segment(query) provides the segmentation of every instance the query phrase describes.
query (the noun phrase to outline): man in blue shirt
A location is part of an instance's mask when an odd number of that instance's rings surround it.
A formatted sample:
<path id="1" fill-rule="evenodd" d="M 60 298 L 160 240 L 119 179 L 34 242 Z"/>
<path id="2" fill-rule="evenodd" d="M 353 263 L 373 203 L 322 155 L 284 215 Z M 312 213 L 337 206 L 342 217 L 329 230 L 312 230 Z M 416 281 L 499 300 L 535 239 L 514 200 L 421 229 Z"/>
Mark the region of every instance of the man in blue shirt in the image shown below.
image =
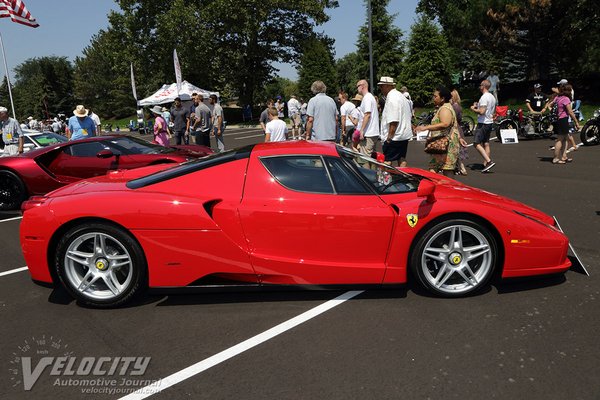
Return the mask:
<path id="1" fill-rule="evenodd" d="M 67 138 L 70 140 L 76 140 L 91 137 L 96 135 L 96 125 L 94 121 L 88 116 L 88 110 L 82 105 L 77 105 L 75 110 L 73 112 L 74 116 L 70 117 L 68 123 L 68 129 Z"/>

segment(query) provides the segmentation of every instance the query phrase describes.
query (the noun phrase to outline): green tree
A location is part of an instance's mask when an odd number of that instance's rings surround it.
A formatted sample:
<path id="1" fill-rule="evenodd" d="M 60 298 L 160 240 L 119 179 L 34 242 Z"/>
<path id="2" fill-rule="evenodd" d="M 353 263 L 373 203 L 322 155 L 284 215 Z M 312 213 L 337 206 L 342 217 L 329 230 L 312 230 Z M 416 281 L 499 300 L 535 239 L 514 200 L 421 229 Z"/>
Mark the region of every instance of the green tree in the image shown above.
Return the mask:
<path id="1" fill-rule="evenodd" d="M 301 57 L 298 69 L 299 80 L 298 81 L 298 89 L 302 98 L 306 100 L 312 98 L 313 94 L 310 89 L 313 82 L 319 80 L 324 82 L 327 87 L 327 93 L 331 96 L 335 96 L 336 92 L 335 85 L 337 81 L 333 55 L 331 47 L 327 40 L 316 37 L 306 41 L 303 53 Z"/>
<path id="2" fill-rule="evenodd" d="M 277 76 L 269 82 L 264 85 L 257 91 L 257 95 L 256 100 L 261 103 L 265 103 L 269 99 L 276 99 L 277 96 L 281 96 L 285 101 L 289 100 L 292 94 L 298 94 L 298 83 L 289 79 Z"/>
<path id="3" fill-rule="evenodd" d="M 584 0 L 577 2 L 564 0 L 420 0 L 417 11 L 437 20 L 443 28 L 444 33 L 453 51 L 454 65 L 474 71 L 487 70 L 500 67 L 508 79 L 519 80 L 549 79 L 554 76 L 576 76 L 595 75 L 600 69 L 600 27 L 596 20 L 600 12 L 600 3 L 593 0 Z"/>
<path id="4" fill-rule="evenodd" d="M 426 17 L 422 15 L 412 27 L 408 45 L 408 52 L 400 78 L 399 83 L 408 87 L 415 104 L 422 105 L 429 102 L 434 89 L 439 84 L 449 85 L 450 81 L 451 62 L 448 45 L 445 37 L 437 26 Z"/>
<path id="5" fill-rule="evenodd" d="M 274 0 L 249 0 L 242 2 L 227 0 L 176 0 L 169 2 L 154 0 L 116 0 L 122 11 L 109 13 L 109 28 L 95 36 L 81 58 L 77 60 L 77 75 L 88 78 L 78 79 L 77 95 L 116 115 L 134 107 L 129 88 L 129 64 L 133 61 L 139 97 L 145 97 L 165 83 L 171 83 L 175 80 L 172 56 L 173 49 L 177 50 L 184 79 L 206 89 L 219 91 L 227 96 L 239 96 L 242 103 L 252 103 L 256 91 L 272 79 L 274 62 L 292 62 L 298 59 L 304 42 L 313 35 L 314 27 L 327 21 L 326 8 L 337 7 L 337 0 L 300 0 L 284 4 Z"/>
<path id="6" fill-rule="evenodd" d="M 358 52 L 352 52 L 336 61 L 335 66 L 338 79 L 338 88 L 345 91 L 351 98 L 356 92 L 356 83 L 365 77 L 364 73 L 361 69 L 361 64 L 362 62 L 361 57 Z"/>
<path id="7" fill-rule="evenodd" d="M 50 118 L 61 112 L 70 112 L 74 106 L 74 100 L 72 92 L 73 84 L 73 67 L 66 57 L 60 57 L 52 56 L 29 59 L 15 67 L 15 79 L 13 91 L 13 95 L 17 117 L 22 117 L 29 115 L 39 118 Z"/>
<path id="8" fill-rule="evenodd" d="M 390 0 L 371 0 L 372 10 L 371 16 L 372 24 L 373 75 L 376 81 L 382 76 L 389 76 L 397 78 L 402 70 L 402 62 L 404 54 L 404 43 L 402 39 L 403 35 L 402 30 L 394 26 L 393 22 L 395 15 L 388 14 L 387 9 Z M 369 79 L 369 46 L 368 21 L 360 29 L 357 46 L 361 61 L 357 68 L 363 79 Z M 371 89 L 375 88 L 374 82 L 370 82 Z"/>

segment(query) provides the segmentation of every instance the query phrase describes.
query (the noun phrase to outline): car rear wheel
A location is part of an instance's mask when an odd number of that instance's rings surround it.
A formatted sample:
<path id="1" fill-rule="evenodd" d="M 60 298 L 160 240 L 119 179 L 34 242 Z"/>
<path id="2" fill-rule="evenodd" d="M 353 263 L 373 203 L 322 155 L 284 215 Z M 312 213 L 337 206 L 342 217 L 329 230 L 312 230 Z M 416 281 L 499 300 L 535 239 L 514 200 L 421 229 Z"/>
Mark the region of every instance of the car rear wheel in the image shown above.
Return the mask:
<path id="1" fill-rule="evenodd" d="M 497 258 L 497 246 L 494 238 L 487 228 L 475 222 L 463 219 L 454 219 L 441 222 L 429 228 L 418 240 L 411 256 L 411 268 L 414 275 L 425 289 L 434 294 L 446 297 L 460 297 L 476 292 L 486 286 L 493 274 Z"/>
<path id="2" fill-rule="evenodd" d="M 121 229 L 108 224 L 94 223 L 74 227 L 67 232 L 58 243 L 55 264 L 59 279 L 68 292 L 76 299 L 85 304 L 96 307 L 115 307 L 124 304 L 145 288 L 146 284 L 146 263 L 141 247 L 128 233 Z"/>
<path id="3" fill-rule="evenodd" d="M 8 170 L 0 170 L 0 210 L 4 211 L 7 210 L 11 210 L 20 208 L 21 204 L 26 198 L 27 191 L 25 185 L 18 175 Z"/>

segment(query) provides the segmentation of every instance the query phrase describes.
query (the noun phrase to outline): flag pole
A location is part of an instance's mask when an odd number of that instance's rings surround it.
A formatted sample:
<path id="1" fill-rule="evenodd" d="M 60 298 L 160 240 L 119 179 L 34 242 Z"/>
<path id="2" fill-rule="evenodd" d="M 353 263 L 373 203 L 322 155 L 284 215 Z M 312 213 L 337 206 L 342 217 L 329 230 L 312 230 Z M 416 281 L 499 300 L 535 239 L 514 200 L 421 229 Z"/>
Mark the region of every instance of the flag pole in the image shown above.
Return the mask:
<path id="1" fill-rule="evenodd" d="M 10 100 L 13 116 L 16 120 L 16 116 L 12 94 L 11 86 L 8 67 L 7 66 L 6 56 L 1 33 L 0 34 L 0 45 L 2 52 L 4 65 L 6 73 L 6 77 L 8 89 Z"/>

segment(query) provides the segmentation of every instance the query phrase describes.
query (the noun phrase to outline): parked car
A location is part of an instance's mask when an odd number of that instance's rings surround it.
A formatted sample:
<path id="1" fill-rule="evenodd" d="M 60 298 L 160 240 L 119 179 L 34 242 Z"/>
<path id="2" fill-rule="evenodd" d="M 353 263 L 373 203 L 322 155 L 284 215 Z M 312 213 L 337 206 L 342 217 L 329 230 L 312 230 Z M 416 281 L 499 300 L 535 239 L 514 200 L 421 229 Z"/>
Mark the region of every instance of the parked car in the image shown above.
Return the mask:
<path id="1" fill-rule="evenodd" d="M 28 196 L 44 194 L 67 184 L 86 178 L 103 175 L 112 170 L 136 168 L 155 164 L 172 163 L 179 163 L 205 156 L 212 153 L 208 147 L 194 145 L 163 147 L 134 137 L 122 135 L 100 136 L 79 140 L 62 142 L 51 134 L 29 135 L 25 133 L 26 138 L 42 146 L 47 141 L 55 140 L 60 142 L 35 149 L 18 156 L 0 158 L 0 210 L 17 209 Z"/>
<path id="2" fill-rule="evenodd" d="M 45 147 L 54 144 L 67 142 L 68 140 L 65 136 L 52 132 L 47 131 L 43 132 L 27 129 L 23 129 L 24 139 L 24 151 L 29 151 L 35 149 Z"/>
<path id="3" fill-rule="evenodd" d="M 81 303 L 99 307 L 121 306 L 146 288 L 201 287 L 255 287 L 277 285 L 315 285 L 402 284 L 411 278 L 435 295 L 454 297 L 469 295 L 487 286 L 493 276 L 515 277 L 565 272 L 572 265 L 567 257 L 568 241 L 552 217 L 521 203 L 468 186 L 444 176 L 413 168 L 397 169 L 334 144 L 304 141 L 256 144 L 171 167 L 161 165 L 114 173 L 73 184 L 42 197 L 34 197 L 24 203 L 20 235 L 23 252 L 33 280 L 62 286 Z"/>

